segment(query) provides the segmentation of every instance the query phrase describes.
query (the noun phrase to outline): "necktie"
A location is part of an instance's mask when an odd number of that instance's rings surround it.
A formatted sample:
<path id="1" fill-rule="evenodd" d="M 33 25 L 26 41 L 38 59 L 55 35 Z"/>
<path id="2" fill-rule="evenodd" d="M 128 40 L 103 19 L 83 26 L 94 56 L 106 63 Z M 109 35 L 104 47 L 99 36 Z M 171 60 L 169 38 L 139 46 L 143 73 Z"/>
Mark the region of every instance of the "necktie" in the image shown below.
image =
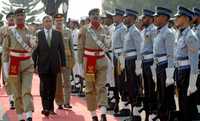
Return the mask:
<path id="1" fill-rule="evenodd" d="M 48 30 L 47 33 L 47 41 L 50 48 L 51 46 L 51 41 L 50 30 Z"/>

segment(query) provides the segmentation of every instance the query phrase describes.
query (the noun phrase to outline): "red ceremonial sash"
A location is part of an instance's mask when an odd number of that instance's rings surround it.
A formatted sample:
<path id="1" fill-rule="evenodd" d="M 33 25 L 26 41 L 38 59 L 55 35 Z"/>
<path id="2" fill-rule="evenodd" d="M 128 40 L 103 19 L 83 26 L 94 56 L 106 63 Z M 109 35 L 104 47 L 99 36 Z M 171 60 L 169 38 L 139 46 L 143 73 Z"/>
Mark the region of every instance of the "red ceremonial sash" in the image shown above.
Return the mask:
<path id="1" fill-rule="evenodd" d="M 20 71 L 20 62 L 24 60 L 26 60 L 32 57 L 30 56 L 23 56 L 19 57 L 21 56 L 16 56 L 10 55 L 10 59 L 9 70 L 9 76 L 18 76 Z M 27 53 L 27 51 L 15 50 L 10 50 L 16 53 Z"/>

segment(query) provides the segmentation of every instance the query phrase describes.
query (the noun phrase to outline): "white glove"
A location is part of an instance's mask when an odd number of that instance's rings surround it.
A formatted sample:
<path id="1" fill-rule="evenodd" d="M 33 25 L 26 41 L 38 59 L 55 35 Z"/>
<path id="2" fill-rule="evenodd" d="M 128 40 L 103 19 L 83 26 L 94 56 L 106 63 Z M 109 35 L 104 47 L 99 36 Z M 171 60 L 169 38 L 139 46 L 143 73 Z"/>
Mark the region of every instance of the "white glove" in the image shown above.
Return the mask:
<path id="1" fill-rule="evenodd" d="M 149 68 L 151 68 L 152 76 L 155 83 L 157 82 L 156 75 L 156 65 L 154 64 Z"/>
<path id="2" fill-rule="evenodd" d="M 79 72 L 79 75 L 82 77 L 84 77 L 84 69 L 83 64 L 79 64 L 78 66 L 79 70 L 78 68 Z"/>
<path id="3" fill-rule="evenodd" d="M 166 68 L 166 73 L 167 77 L 166 82 L 166 87 L 168 87 L 170 85 L 174 84 L 174 78 L 173 80 L 174 70 L 176 69 L 172 68 Z"/>
<path id="4" fill-rule="evenodd" d="M 189 87 L 187 93 L 188 96 L 195 92 L 196 91 L 197 91 L 196 83 L 198 75 L 199 74 L 191 74 L 190 77 L 189 83 Z"/>
<path id="5" fill-rule="evenodd" d="M 3 49 L 2 45 L 1 47 L 0 45 L 0 53 L 2 53 Z"/>
<path id="6" fill-rule="evenodd" d="M 122 71 L 125 67 L 125 59 L 123 55 L 121 55 L 120 54 L 119 59 L 121 66 Z"/>
<path id="7" fill-rule="evenodd" d="M 140 116 L 139 110 L 143 109 L 141 108 L 143 107 L 138 107 L 134 106 L 133 109 L 133 116 Z"/>
<path id="8" fill-rule="evenodd" d="M 155 121 L 153 119 L 157 116 L 155 114 L 151 114 L 150 116 L 149 114 L 149 121 Z M 160 121 L 160 119 L 156 119 L 156 121 Z"/>
<path id="9" fill-rule="evenodd" d="M 30 43 L 30 44 L 32 48 L 36 48 L 37 46 L 37 40 L 36 36 L 31 36 Z"/>
<path id="10" fill-rule="evenodd" d="M 8 63 L 3 63 L 3 72 L 6 80 L 8 77 L 9 65 Z"/>
<path id="11" fill-rule="evenodd" d="M 200 112 L 200 105 L 197 105 L 198 112 Z"/>
<path id="12" fill-rule="evenodd" d="M 136 63 L 136 67 L 135 71 L 136 75 L 140 75 L 142 73 L 141 60 L 136 60 L 135 65 Z"/>

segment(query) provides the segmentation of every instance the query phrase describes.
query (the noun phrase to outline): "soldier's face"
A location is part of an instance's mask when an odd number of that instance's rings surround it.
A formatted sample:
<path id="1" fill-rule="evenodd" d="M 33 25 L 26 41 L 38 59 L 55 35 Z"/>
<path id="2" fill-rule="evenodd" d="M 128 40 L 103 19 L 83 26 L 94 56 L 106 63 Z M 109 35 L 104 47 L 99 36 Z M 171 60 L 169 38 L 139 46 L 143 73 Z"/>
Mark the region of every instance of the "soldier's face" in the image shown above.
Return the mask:
<path id="1" fill-rule="evenodd" d="M 46 17 L 43 21 L 43 24 L 44 28 L 48 29 L 52 28 L 52 23 L 53 25 L 52 20 L 53 19 L 51 19 L 47 17 L 47 19 Z"/>
<path id="2" fill-rule="evenodd" d="M 18 14 L 17 13 L 16 18 L 15 21 L 16 19 L 16 24 L 24 24 L 25 22 L 25 18 L 26 18 L 24 14 L 22 13 L 23 14 Z"/>
<path id="3" fill-rule="evenodd" d="M 90 16 L 90 20 L 92 23 L 95 22 L 100 23 L 100 19 L 101 21 L 100 17 L 95 15 L 96 16 L 91 15 L 93 16 Z"/>
<path id="4" fill-rule="evenodd" d="M 186 20 L 185 16 L 177 16 L 175 22 L 175 24 L 177 28 L 181 28 L 181 26 L 183 26 Z"/>
<path id="5" fill-rule="evenodd" d="M 90 17 L 90 21 L 99 21 L 100 23 L 101 18 L 97 15 L 91 15 Z"/>
<path id="6" fill-rule="evenodd" d="M 145 15 L 142 19 L 142 25 L 146 26 L 150 24 L 150 19 L 152 19 L 146 16 Z"/>
<path id="7" fill-rule="evenodd" d="M 197 16 L 194 16 L 192 19 L 192 23 L 195 24 L 196 24 L 197 20 Z"/>
<path id="8" fill-rule="evenodd" d="M 8 17 L 7 20 L 8 25 L 15 25 L 14 17 L 12 16 L 10 17 Z"/>
<path id="9" fill-rule="evenodd" d="M 63 27 L 63 20 L 55 20 L 55 23 L 56 29 L 62 29 Z"/>
<path id="10" fill-rule="evenodd" d="M 113 23 L 113 19 L 111 17 L 107 17 L 104 22 L 105 22 L 105 25 L 109 25 L 108 26 L 112 24 Z"/>
<path id="11" fill-rule="evenodd" d="M 118 24 L 119 23 L 123 21 L 123 17 L 121 16 L 113 16 L 113 22 Z"/>
<path id="12" fill-rule="evenodd" d="M 164 25 L 163 24 L 167 23 L 168 19 L 168 17 L 163 15 L 159 15 L 161 16 L 155 16 L 154 19 L 154 24 L 159 27 L 160 26 Z"/>

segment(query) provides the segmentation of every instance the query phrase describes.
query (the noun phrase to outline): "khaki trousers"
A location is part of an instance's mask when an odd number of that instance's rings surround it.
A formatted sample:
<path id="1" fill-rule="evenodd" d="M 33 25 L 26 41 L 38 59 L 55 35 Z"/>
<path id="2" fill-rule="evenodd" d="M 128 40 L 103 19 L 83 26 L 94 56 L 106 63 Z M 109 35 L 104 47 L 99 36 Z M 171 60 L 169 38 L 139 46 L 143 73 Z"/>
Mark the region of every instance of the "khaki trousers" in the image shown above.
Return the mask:
<path id="1" fill-rule="evenodd" d="M 12 92 L 14 96 L 15 105 L 17 114 L 22 114 L 23 112 L 34 111 L 33 101 L 31 92 L 32 86 L 33 69 L 33 67 L 29 67 L 31 68 L 25 70 L 25 71 L 20 72 L 20 74 L 16 77 L 8 77 L 8 84 L 11 86 Z M 20 67 L 24 66 L 23 65 L 22 63 Z M 24 67 L 26 67 L 25 65 Z"/>

